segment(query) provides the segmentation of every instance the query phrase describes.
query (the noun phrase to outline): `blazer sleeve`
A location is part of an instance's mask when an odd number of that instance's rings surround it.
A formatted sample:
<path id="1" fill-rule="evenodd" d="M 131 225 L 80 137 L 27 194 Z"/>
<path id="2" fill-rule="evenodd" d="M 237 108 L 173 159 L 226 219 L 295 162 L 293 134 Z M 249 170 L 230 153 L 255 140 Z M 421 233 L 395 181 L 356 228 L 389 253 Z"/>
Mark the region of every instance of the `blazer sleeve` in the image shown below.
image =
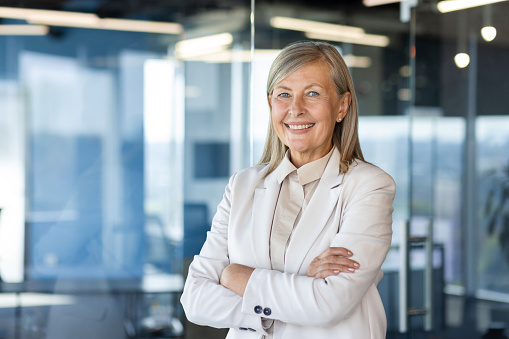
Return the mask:
<path id="1" fill-rule="evenodd" d="M 343 273 L 323 279 L 316 279 L 310 277 L 264 269 L 255 269 L 248 282 L 242 302 L 242 313 L 247 314 L 255 314 L 254 310 L 256 306 L 261 306 L 264 311 L 260 316 L 298 325 L 325 327 L 334 325 L 351 314 L 360 303 L 370 287 L 376 284 L 380 278 L 381 266 L 389 250 L 392 236 L 392 205 L 395 193 L 395 185 L 393 179 L 383 171 L 380 170 L 356 177 L 348 187 L 344 187 L 341 210 L 342 216 L 339 231 L 330 246 L 345 247 L 354 253 L 353 259 L 360 263 L 360 268 L 354 273 Z"/>
<path id="2" fill-rule="evenodd" d="M 242 298 L 219 283 L 221 273 L 230 263 L 228 252 L 228 228 L 232 193 L 231 189 L 235 175 L 230 178 L 221 202 L 213 219 L 211 230 L 207 234 L 207 238 L 199 255 L 195 256 L 189 268 L 188 275 L 181 298 L 181 302 L 188 320 L 196 324 L 220 328 L 233 328 L 266 334 L 260 317 L 241 312 Z"/>

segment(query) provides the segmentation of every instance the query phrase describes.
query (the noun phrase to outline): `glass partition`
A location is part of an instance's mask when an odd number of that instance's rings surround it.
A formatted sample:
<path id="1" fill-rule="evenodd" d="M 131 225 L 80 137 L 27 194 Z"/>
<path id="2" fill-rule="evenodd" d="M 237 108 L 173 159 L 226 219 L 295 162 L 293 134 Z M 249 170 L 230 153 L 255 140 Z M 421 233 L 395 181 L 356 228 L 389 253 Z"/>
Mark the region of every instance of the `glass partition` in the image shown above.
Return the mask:
<path id="1" fill-rule="evenodd" d="M 142 8 L 136 5 L 119 7 L 107 2 L 64 4 L 39 17 L 46 30 L 38 36 L 4 32 L 5 24 L 27 25 L 28 16 L 38 14 L 37 8 L 0 7 L 0 73 L 0 186 L 0 276 L 4 282 L 0 299 L 0 338 L 43 338 L 72 337 L 77 332 L 89 338 L 112 338 L 183 335 L 185 322 L 179 301 L 187 263 L 200 249 L 229 175 L 251 163 L 250 76 L 251 47 L 250 2 L 241 1 L 215 8 L 154 3 Z M 193 336 L 193 327 L 186 329 Z"/>
<path id="2" fill-rule="evenodd" d="M 508 276 L 505 237 L 506 220 L 504 207 L 507 137 L 507 97 L 502 89 L 507 87 L 507 64 L 501 61 L 508 48 L 507 34 L 509 27 L 505 17 L 509 11 L 508 2 L 473 2 L 469 7 L 457 1 L 457 7 L 447 7 L 454 2 L 443 1 L 437 3 L 419 2 L 413 12 L 415 47 L 415 68 L 412 78 L 415 109 L 432 109 L 436 113 L 427 115 L 433 122 L 435 132 L 425 138 L 434 151 L 416 153 L 414 160 L 421 159 L 424 172 L 433 173 L 434 179 L 425 184 L 421 176 L 414 189 L 421 187 L 431 204 L 424 210 L 414 207 L 417 214 L 427 214 L 430 210 L 434 223 L 435 242 L 444 246 L 445 312 L 444 324 L 457 331 L 453 336 L 476 335 L 480 337 L 490 329 L 499 326 L 507 328 L 506 303 L 509 299 L 505 288 Z M 424 127 L 419 123 L 414 128 L 412 140 L 418 141 Z M 419 168 L 414 168 L 414 174 L 418 175 Z"/>
<path id="3" fill-rule="evenodd" d="M 509 116 L 481 116 L 476 119 L 476 140 L 477 152 L 476 167 L 478 195 L 478 218 L 479 226 L 476 233 L 479 240 L 478 277 L 477 284 L 482 296 L 509 301 L 509 184 L 509 133 Z M 506 294 L 502 298 L 501 293 Z"/>
<path id="4" fill-rule="evenodd" d="M 183 335 L 185 326 L 188 337 L 225 337 L 224 331 L 205 331 L 186 322 L 177 300 L 189 262 L 199 252 L 230 175 L 259 161 L 270 117 L 265 90 L 269 67 L 279 51 L 289 43 L 305 39 L 329 41 L 339 49 L 350 68 L 356 88 L 360 114 L 359 136 L 366 160 L 388 172 L 396 181 L 393 246 L 383 267 L 386 276 L 379 286 L 389 319 L 389 337 L 397 337 L 401 229 L 409 221 L 413 235 L 425 235 L 425 225 L 432 219 L 436 250 L 433 266 L 438 274 L 435 301 L 445 325 L 467 326 L 478 335 L 493 321 L 508 319 L 502 306 L 475 309 L 472 322 L 443 296 L 474 296 L 483 300 L 509 301 L 508 212 L 508 86 L 509 70 L 506 59 L 509 40 L 508 1 L 442 13 L 435 1 L 406 1 L 372 6 L 366 1 L 241 1 L 184 3 L 152 2 L 63 1 L 44 8 L 63 13 L 68 19 L 25 16 L 34 14 L 0 6 L 0 138 L 0 288 L 0 338 L 53 338 L 55 334 L 71 337 L 77 331 L 90 338 L 111 338 Z M 411 257 L 412 283 L 421 288 L 425 255 L 418 249 Z M 45 5 L 28 1 L 18 5 L 32 10 Z M 414 286 L 413 302 L 418 306 L 423 296 Z M 21 35 L 11 24 L 31 28 Z M 144 21 L 156 21 L 150 29 L 139 26 Z M 422 323 L 414 322 L 412 330 L 422 329 Z"/>

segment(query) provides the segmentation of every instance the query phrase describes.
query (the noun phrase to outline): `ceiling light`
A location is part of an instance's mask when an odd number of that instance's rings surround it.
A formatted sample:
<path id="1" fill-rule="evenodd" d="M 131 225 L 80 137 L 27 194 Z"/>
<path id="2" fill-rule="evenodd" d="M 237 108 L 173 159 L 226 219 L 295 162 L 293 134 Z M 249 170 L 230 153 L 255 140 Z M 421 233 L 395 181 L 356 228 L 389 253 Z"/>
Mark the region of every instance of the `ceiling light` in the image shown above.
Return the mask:
<path id="1" fill-rule="evenodd" d="M 224 50 L 228 48 L 233 41 L 233 36 L 229 33 L 222 33 L 220 34 L 212 35 L 203 37 L 184 40 L 177 42 L 175 49 L 175 53 L 178 58 L 182 59 L 186 59 L 202 55 L 217 53 Z"/>
<path id="2" fill-rule="evenodd" d="M 234 51 L 227 49 L 224 50 L 213 53 L 198 55 L 185 55 L 180 59 L 187 61 L 191 61 L 213 63 L 221 63 L 248 62 L 255 61 L 260 58 L 264 59 L 269 58 L 274 59 L 282 50 L 276 50 L 254 49 L 254 61 L 250 50 Z M 345 55 L 343 57 L 348 67 L 353 68 L 369 68 L 373 62 L 370 57 L 363 56 Z"/>
<path id="3" fill-rule="evenodd" d="M 276 16 L 271 18 L 270 23 L 272 27 L 277 28 L 305 32 L 306 37 L 313 39 L 334 41 L 382 47 L 386 47 L 389 43 L 389 39 L 387 36 L 370 34 L 366 34 L 363 28 L 358 27 L 333 24 L 307 20 Z"/>
<path id="4" fill-rule="evenodd" d="M 372 61 L 370 57 L 365 56 L 345 55 L 344 54 L 343 58 L 347 66 L 351 68 L 368 68 L 372 65 Z"/>
<path id="5" fill-rule="evenodd" d="M 271 26 L 275 28 L 285 29 L 320 34 L 335 34 L 350 37 L 362 37 L 365 33 L 364 29 L 357 27 L 334 24 L 320 22 L 286 17 L 272 17 L 270 21 Z"/>
<path id="6" fill-rule="evenodd" d="M 312 39 L 333 41 L 363 45 L 373 46 L 380 47 L 385 47 L 389 45 L 390 40 L 387 36 L 370 34 L 365 34 L 358 38 L 349 38 L 344 36 L 329 34 L 324 34 L 306 33 L 306 37 Z"/>
<path id="7" fill-rule="evenodd" d="M 81 28 L 128 31 L 168 34 L 180 34 L 183 30 L 181 25 L 176 23 L 160 22 L 137 20 L 99 18 L 96 14 L 63 11 L 45 10 L 6 7 L 0 7 L 0 17 L 23 20 L 33 23 L 54 26 L 74 27 Z"/>
<path id="8" fill-rule="evenodd" d="M 69 12 L 50 10 L 29 9 L 23 8 L 0 7 L 0 17 L 7 18 L 31 21 L 41 21 L 58 23 L 62 22 L 67 23 L 75 22 L 76 25 L 94 25 L 100 20 L 98 16 L 94 14 L 73 12 Z"/>
<path id="9" fill-rule="evenodd" d="M 454 60 L 458 68 L 463 68 L 467 67 L 470 61 L 470 57 L 469 56 L 467 53 L 458 53 L 454 58 Z"/>
<path id="10" fill-rule="evenodd" d="M 401 2 L 403 0 L 363 0 L 363 2 L 364 6 L 369 7 L 383 5 L 388 4 Z"/>
<path id="11" fill-rule="evenodd" d="M 464 68 L 468 66 L 470 59 L 468 52 L 469 48 L 468 46 L 467 31 L 467 12 L 460 12 L 458 15 L 458 21 L 457 30 L 458 28 L 456 47 L 456 54 L 454 57 L 454 62 L 458 68 Z"/>
<path id="12" fill-rule="evenodd" d="M 405 65 L 401 67 L 400 67 L 399 71 L 399 75 L 402 77 L 409 77 L 411 74 L 411 67 L 409 65 Z"/>
<path id="13" fill-rule="evenodd" d="M 505 1 L 507 0 L 447 0 L 445 1 L 440 1 L 437 5 L 438 10 L 442 13 L 445 13 L 453 11 L 465 9 L 474 7 L 486 5 L 499 2 Z"/>
<path id="14" fill-rule="evenodd" d="M 481 30 L 481 34 L 484 40 L 488 42 L 494 40 L 497 34 L 497 29 L 493 26 L 492 22 L 493 16 L 492 10 L 493 6 L 485 6 L 483 9 L 483 27 Z"/>
<path id="15" fill-rule="evenodd" d="M 137 20 L 117 19 L 112 19 L 106 18 L 100 20 L 99 24 L 99 28 L 112 30 L 131 31 L 151 33 L 178 34 L 182 33 L 182 26 L 177 23 L 162 22 L 148 21 Z"/>
<path id="16" fill-rule="evenodd" d="M 49 31 L 49 27 L 42 25 L 28 25 L 0 25 L 0 35 L 12 35 L 35 36 L 39 36 L 46 35 Z"/>
<path id="17" fill-rule="evenodd" d="M 411 90 L 407 88 L 402 88 L 397 91 L 397 96 L 398 100 L 403 101 L 410 101 L 411 99 Z"/>
<path id="18" fill-rule="evenodd" d="M 486 26 L 481 29 L 481 34 L 484 40 L 489 42 L 495 39 L 497 32 L 496 28 L 492 26 Z"/>

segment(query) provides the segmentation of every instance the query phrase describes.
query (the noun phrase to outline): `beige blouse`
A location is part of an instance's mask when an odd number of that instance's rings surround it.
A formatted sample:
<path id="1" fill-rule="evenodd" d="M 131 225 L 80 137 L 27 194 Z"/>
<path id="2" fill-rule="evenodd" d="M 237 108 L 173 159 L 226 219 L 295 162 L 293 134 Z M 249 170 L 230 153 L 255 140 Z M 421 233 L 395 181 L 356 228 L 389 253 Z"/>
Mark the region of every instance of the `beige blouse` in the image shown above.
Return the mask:
<path id="1" fill-rule="evenodd" d="M 270 238 L 270 257 L 272 269 L 283 272 L 285 264 L 285 254 L 294 228 L 298 227 L 299 221 L 314 193 L 322 175 L 331 156 L 334 148 L 332 148 L 328 154 L 317 160 L 304 165 L 297 169 L 291 162 L 289 152 L 287 152 L 279 168 L 277 178 L 278 182 L 281 186 L 275 210 Z M 272 338 L 272 321 L 268 321 L 263 323 L 270 335 L 265 338 Z"/>

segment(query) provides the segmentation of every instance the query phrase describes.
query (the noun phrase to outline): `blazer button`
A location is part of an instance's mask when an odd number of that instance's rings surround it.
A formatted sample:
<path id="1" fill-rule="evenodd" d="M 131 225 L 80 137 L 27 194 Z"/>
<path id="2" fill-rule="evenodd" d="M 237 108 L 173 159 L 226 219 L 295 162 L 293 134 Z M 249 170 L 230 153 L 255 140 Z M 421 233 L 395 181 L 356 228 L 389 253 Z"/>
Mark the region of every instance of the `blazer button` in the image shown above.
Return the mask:
<path id="1" fill-rule="evenodd" d="M 262 307 L 258 305 L 254 307 L 254 311 L 257 315 L 258 314 L 262 313 Z"/>
<path id="2" fill-rule="evenodd" d="M 271 315 L 271 309 L 269 308 L 264 308 L 263 311 L 264 315 L 269 316 Z"/>

